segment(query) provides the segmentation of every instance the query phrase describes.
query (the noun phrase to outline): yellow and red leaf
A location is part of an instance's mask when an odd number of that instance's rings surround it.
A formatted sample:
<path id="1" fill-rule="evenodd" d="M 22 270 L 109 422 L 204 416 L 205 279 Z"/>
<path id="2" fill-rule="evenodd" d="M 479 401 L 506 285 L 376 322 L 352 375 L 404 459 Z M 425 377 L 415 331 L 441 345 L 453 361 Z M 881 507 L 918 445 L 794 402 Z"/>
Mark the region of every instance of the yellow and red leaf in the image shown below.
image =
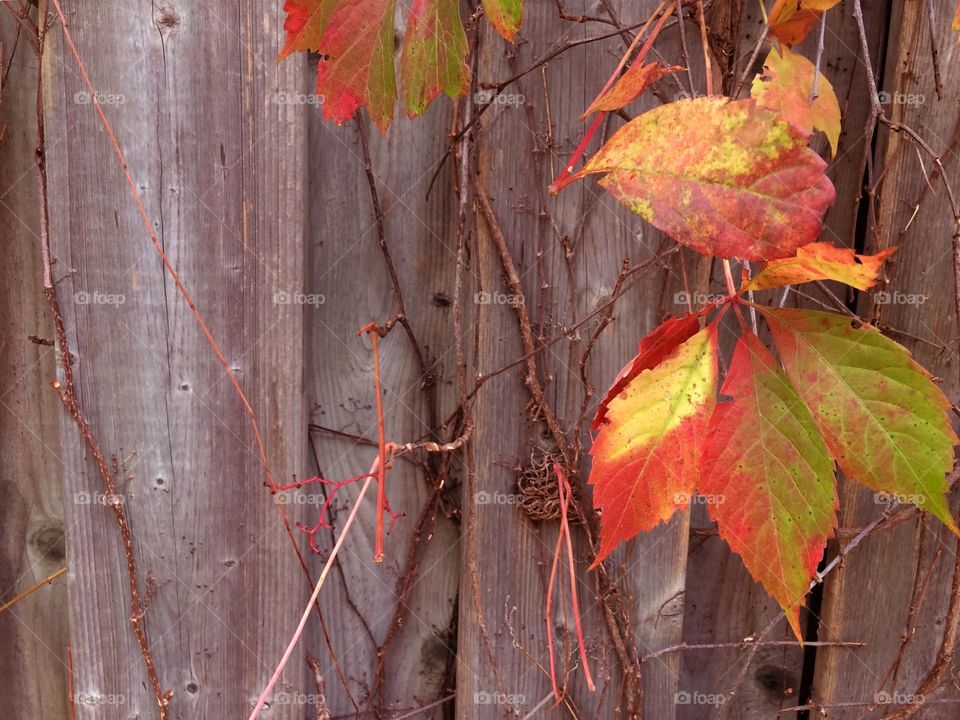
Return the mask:
<path id="1" fill-rule="evenodd" d="M 758 260 L 793 256 L 798 247 L 814 242 L 821 232 L 823 215 L 835 198 L 835 189 L 825 174 L 826 163 L 806 146 L 806 138 L 775 113 L 760 106 L 752 99 L 736 100 L 710 97 L 674 102 L 644 113 L 620 129 L 573 178 L 602 173 L 601 185 L 633 211 L 681 243 L 687 244 L 703 254 Z"/>
<path id="2" fill-rule="evenodd" d="M 867 290 L 876 283 L 885 260 L 895 252 L 897 248 L 891 248 L 871 256 L 857 255 L 853 249 L 837 247 L 829 243 L 818 242 L 799 248 L 795 257 L 770 261 L 750 280 L 743 285 L 741 292 L 752 290 L 756 291 L 819 280 L 832 280 L 844 283 L 861 290 Z"/>
<path id="3" fill-rule="evenodd" d="M 594 506 L 602 509 L 600 546 L 595 564 L 603 560 L 619 543 L 670 518 L 676 510 L 686 508 L 699 476 L 701 450 L 708 422 L 714 408 L 717 385 L 717 324 L 713 323 L 676 346 L 655 365 L 639 372 L 605 406 L 603 423 L 592 447 L 593 466 L 590 481 L 594 488 L 593 496 Z M 667 351 L 668 344 L 659 345 L 655 353 Z"/>
<path id="4" fill-rule="evenodd" d="M 704 449 L 698 491 L 708 500 L 707 507 L 720 535 L 743 561 L 750 573 L 782 607 L 798 639 L 802 639 L 799 624 L 799 611 L 836 520 L 837 503 L 833 462 L 810 413 L 765 346 L 749 331 L 739 339 L 721 393 L 733 399 L 718 404 L 711 420 Z"/>

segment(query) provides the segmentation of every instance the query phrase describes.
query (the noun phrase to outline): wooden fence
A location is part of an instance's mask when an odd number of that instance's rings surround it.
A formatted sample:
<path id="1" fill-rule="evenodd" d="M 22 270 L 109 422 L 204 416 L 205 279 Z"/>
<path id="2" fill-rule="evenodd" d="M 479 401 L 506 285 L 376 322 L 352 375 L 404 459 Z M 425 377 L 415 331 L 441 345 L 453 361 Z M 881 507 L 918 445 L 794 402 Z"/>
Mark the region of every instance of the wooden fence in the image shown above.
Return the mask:
<path id="1" fill-rule="evenodd" d="M 587 477 L 589 437 L 583 421 L 645 332 L 687 305 L 680 293 L 708 293 L 715 284 L 711 263 L 677 247 L 588 181 L 550 198 L 545 190 L 584 132 L 579 117 L 623 51 L 623 36 L 610 31 L 643 21 L 656 2 L 566 2 L 566 12 L 613 18 L 614 25 L 565 21 L 552 1 L 528 0 L 521 42 L 512 47 L 482 26 L 474 71 L 483 82 L 521 75 L 479 119 L 466 177 L 470 202 L 459 207 L 460 164 L 447 154 L 454 107 L 440 99 L 422 119 L 399 119 L 385 136 L 370 125 L 324 123 L 308 58 L 274 61 L 283 39 L 281 2 L 63 1 L 75 43 L 121 146 L 152 230 L 189 292 L 256 415 L 270 467 L 279 483 L 316 475 L 341 480 L 367 472 L 375 453 L 376 422 L 371 342 L 356 329 L 405 314 L 380 345 L 387 434 L 394 441 L 453 440 L 465 429 L 459 400 L 483 378 L 471 402 L 472 434 L 456 453 L 411 452 L 393 462 L 388 499 L 400 516 L 386 539 L 386 562 L 372 564 L 375 511 L 368 497 L 321 595 L 315 612 L 263 718 L 321 718 L 313 655 L 332 717 L 454 717 L 645 717 L 649 720 L 802 717 L 798 703 L 816 703 L 832 718 L 881 718 L 883 695 L 907 703 L 931 670 L 944 670 L 916 717 L 956 718 L 960 671 L 946 655 L 956 620 L 947 612 L 959 577 L 956 538 L 923 516 L 895 514 L 856 546 L 811 597 L 806 648 L 794 645 L 776 607 L 716 536 L 701 505 L 621 548 L 604 573 L 586 570 L 593 556 L 584 527 L 574 526 L 583 627 L 597 691 L 588 692 L 579 663 L 565 584 L 553 598 L 558 673 L 569 693 L 558 707 L 551 698 L 544 606 L 559 523 L 549 516 L 549 461 L 566 453 Z M 59 377 L 51 318 L 43 295 L 35 149 L 37 80 L 42 78 L 53 268 L 74 363 L 79 404 L 105 452 L 118 458 L 115 481 L 129 521 L 147 609 L 144 622 L 160 682 L 173 691 L 171 718 L 245 718 L 269 678 L 310 594 L 270 491 L 248 413 L 153 245 L 53 8 L 42 68 L 9 14 L 0 14 L 2 57 L 0 200 L 2 342 L 0 346 L 0 599 L 8 600 L 65 565 L 68 573 L 0 614 L 0 674 L 6 717 L 155 719 L 159 712 L 131 625 L 126 559 L 94 460 L 49 383 Z M 885 290 L 924 298 L 914 303 L 876 305 L 863 296 L 856 307 L 909 347 L 955 401 L 959 396 L 951 214 L 934 165 L 906 135 L 881 127 L 872 145 L 864 137 L 872 103 L 851 1 L 828 12 L 823 66 L 841 101 L 845 129 L 830 173 L 839 193 L 823 238 L 871 251 L 899 244 Z M 948 0 L 870 0 L 864 9 L 866 38 L 888 119 L 909 125 L 930 143 L 955 186 L 960 184 L 960 59 Z M 742 73 L 763 26 L 755 1 L 708 1 L 718 80 L 728 87 Z M 828 560 L 886 509 L 864 489 L 842 483 L 840 527 Z M 322 494 L 312 484 L 283 496 L 290 521 L 316 522 Z M 505 277 L 502 241 L 516 266 L 532 335 L 518 331 L 516 293 Z M 315 578 L 335 536 L 324 528 L 317 557 L 293 530 Z M 359 488 L 342 488 L 328 510 L 338 528 Z M 681 62 L 678 28 L 672 25 L 658 44 L 667 60 Z M 740 47 L 726 43 L 725 27 L 742 27 Z M 664 81 L 660 100 L 672 100 L 678 86 Z M 931 53 L 931 31 L 938 55 L 940 98 Z M 816 37 L 799 49 L 812 56 Z"/>

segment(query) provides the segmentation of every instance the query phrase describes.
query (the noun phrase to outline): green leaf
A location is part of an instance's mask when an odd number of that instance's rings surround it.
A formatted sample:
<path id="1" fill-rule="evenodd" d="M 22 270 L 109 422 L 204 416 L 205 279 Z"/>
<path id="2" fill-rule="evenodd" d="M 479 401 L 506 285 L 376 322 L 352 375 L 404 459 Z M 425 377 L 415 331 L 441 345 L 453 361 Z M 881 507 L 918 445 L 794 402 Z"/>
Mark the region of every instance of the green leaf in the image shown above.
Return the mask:
<path id="1" fill-rule="evenodd" d="M 836 520 L 835 465 L 810 413 L 769 352 L 753 333 L 747 333 L 739 340 L 721 392 L 733 400 L 717 404 L 707 432 L 698 490 L 706 499 L 710 516 L 717 521 L 719 534 L 740 557 L 751 574 L 782 607 L 796 635 L 800 640 L 799 611 Z"/>
<path id="2" fill-rule="evenodd" d="M 483 0 L 482 3 L 485 14 L 488 20 L 505 39 L 512 41 L 521 24 L 523 5 L 523 0 Z"/>
<path id="3" fill-rule="evenodd" d="M 771 330 L 786 373 L 811 412 L 830 451 L 845 474 L 876 491 L 888 493 L 912 503 L 943 521 L 954 533 L 958 532 L 946 501 L 946 474 L 953 469 L 954 447 L 959 441 L 946 416 L 950 403 L 923 368 L 914 361 L 907 350 L 868 325 L 859 326 L 848 318 L 824 312 L 759 307 Z"/>
<path id="4" fill-rule="evenodd" d="M 435 97 L 442 92 L 454 99 L 467 91 L 470 73 L 464 59 L 467 54 L 467 41 L 459 11 L 459 2 L 455 0 L 414 0 L 409 14 L 401 59 L 401 78 L 407 113 L 412 117 L 423 113 Z"/>

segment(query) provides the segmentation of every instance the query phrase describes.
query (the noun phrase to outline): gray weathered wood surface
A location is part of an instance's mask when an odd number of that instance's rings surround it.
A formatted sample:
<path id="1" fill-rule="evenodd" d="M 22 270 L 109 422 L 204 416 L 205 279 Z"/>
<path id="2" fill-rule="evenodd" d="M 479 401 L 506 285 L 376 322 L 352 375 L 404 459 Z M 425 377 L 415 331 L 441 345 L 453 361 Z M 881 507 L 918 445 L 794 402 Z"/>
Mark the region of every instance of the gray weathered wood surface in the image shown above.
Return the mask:
<path id="1" fill-rule="evenodd" d="M 386 243 L 428 376 L 401 326 L 380 343 L 387 436 L 400 442 L 418 439 L 453 413 L 458 401 L 452 315 L 457 243 L 455 165 L 444 161 L 453 104 L 439 99 L 422 119 L 398 118 L 389 132 L 324 122 L 312 89 L 315 59 L 274 60 L 283 35 L 279 2 L 71 2 L 63 3 L 80 52 L 102 98 L 156 233 L 233 368 L 256 413 L 278 483 L 318 474 L 335 481 L 367 472 L 377 431 L 370 342 L 357 328 L 394 317 L 398 300 L 387 273 L 359 132 L 365 133 Z M 245 410 L 152 246 L 62 34 L 54 29 L 44 70 L 53 256 L 84 411 L 103 447 L 123 464 L 117 479 L 132 522 L 142 583 L 156 586 L 146 625 L 162 682 L 174 691 L 172 718 L 245 718 L 282 651 L 310 592 L 270 495 Z M 400 517 L 388 537 L 386 562 L 372 564 L 375 513 L 369 497 L 320 597 L 323 629 L 315 613 L 263 717 L 314 718 L 318 697 L 304 654 L 317 656 L 333 716 L 393 716 L 443 700 L 421 717 L 617 717 L 626 707 L 623 673 L 607 628 L 584 529 L 574 525 L 579 595 L 596 693 L 587 692 L 577 656 L 567 594 L 560 583 L 551 618 L 570 703 L 552 707 L 543 609 L 559 523 L 531 518 L 518 503 L 517 474 L 556 446 L 544 423 L 531 415 L 521 365 L 488 381 L 473 405 L 477 428 L 439 493 L 430 483 L 437 466 L 395 459 L 387 494 Z M 0 14 L 5 78 L 0 103 L 0 232 L 11 248 L 0 274 L 5 313 L 0 348 L 0 530 L 1 601 L 67 563 L 70 574 L 0 616 L 0 688 L 21 717 L 67 718 L 65 647 L 72 646 L 77 718 L 153 718 L 157 712 L 131 631 L 123 554 L 95 467 L 47 383 L 57 375 L 52 348 L 25 339 L 52 334 L 41 290 L 33 146 L 36 63 L 6 14 Z M 572 440 L 585 395 L 579 365 L 598 321 L 569 329 L 607 302 L 624 259 L 635 266 L 663 254 L 624 296 L 584 365 L 596 400 L 647 331 L 687 306 L 677 291 L 716 288 L 718 269 L 684 251 L 620 206 L 591 180 L 550 198 L 545 190 L 583 133 L 579 116 L 612 70 L 625 44 L 617 37 L 571 49 L 507 89 L 505 100 L 485 112 L 474 151 L 482 186 L 516 262 L 539 351 L 535 359 L 545 395 Z M 822 639 L 867 642 L 863 649 L 764 647 L 751 658 L 739 647 L 664 654 L 643 664 L 645 718 L 695 720 L 717 711 L 684 699 L 727 692 L 743 676 L 728 717 L 765 720 L 797 704 L 802 690 L 819 703 L 873 702 L 878 692 L 911 694 L 937 657 L 957 545 L 936 522 L 911 520 L 872 536 L 826 581 L 820 615 L 805 618 Z M 874 159 L 879 178 L 875 233 L 855 213 L 869 101 L 850 2 L 829 11 L 823 65 L 844 111 L 844 134 L 830 173 L 839 193 L 824 237 L 869 250 L 900 244 L 886 290 L 927 296 L 923 305 L 857 305 L 890 328 L 958 399 L 949 209 L 928 157 L 921 164 L 909 139 L 881 130 Z M 701 506 L 619 549 L 610 564 L 640 656 L 679 643 L 731 643 L 761 631 L 779 611 L 715 534 Z M 923 95 L 924 104 L 886 105 L 889 116 L 915 127 L 943 157 L 948 176 L 960 186 L 958 99 L 960 52 L 949 28 L 950 0 L 934 1 L 945 96 L 935 99 L 924 2 L 867 3 L 866 26 L 882 90 Z M 491 229 L 479 214 L 469 220 L 463 310 L 469 381 L 523 357 L 524 351 Z M 482 23 L 478 78 L 493 83 L 524 69 L 556 43 L 608 33 L 610 26 L 562 21 L 554 3 L 529 1 L 519 44 L 512 47 Z M 883 512 L 869 491 L 842 485 L 841 527 L 857 528 Z M 565 2 L 568 13 L 613 14 L 625 25 L 641 21 L 657 3 L 597 2 Z M 318 485 L 283 494 L 291 519 L 313 524 L 323 499 Z M 760 20 L 752 3 L 743 3 L 740 72 L 756 39 Z M 359 489 L 351 485 L 338 492 L 329 515 L 338 528 Z M 703 76 L 698 29 L 688 24 L 689 63 L 699 85 Z M 829 718 L 881 717 L 884 708 L 829 709 Z M 317 535 L 322 554 L 307 561 L 315 578 L 335 535 L 327 528 Z M 659 42 L 666 61 L 681 62 L 676 27 Z M 680 73 L 657 86 L 668 101 L 688 82 Z M 956 704 L 922 709 L 919 718 L 954 718 Z M 905 633 L 910 637 L 896 676 L 885 680 Z M 589 435 L 582 431 L 581 476 L 589 473 Z M 658 103 L 651 96 L 630 109 L 632 116 Z M 396 596 L 411 577 L 407 600 L 398 611 Z M 733 13 L 738 3 L 724 0 L 714 12 Z M 781 622 L 767 639 L 790 639 Z M 799 49 L 813 56 L 815 36 Z"/>

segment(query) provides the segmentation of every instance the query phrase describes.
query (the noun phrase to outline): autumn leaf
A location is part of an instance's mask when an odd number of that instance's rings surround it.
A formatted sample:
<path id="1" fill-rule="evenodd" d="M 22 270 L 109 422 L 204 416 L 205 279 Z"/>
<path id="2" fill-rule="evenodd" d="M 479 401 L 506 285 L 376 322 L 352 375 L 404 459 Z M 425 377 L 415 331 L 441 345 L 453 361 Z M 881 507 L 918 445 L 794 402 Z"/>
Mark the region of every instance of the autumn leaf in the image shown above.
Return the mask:
<path id="1" fill-rule="evenodd" d="M 786 46 L 792 46 L 798 44 L 806 37 L 810 30 L 819 20 L 823 12 L 838 4 L 839 0 L 777 0 L 770 12 L 768 19 L 770 33 Z"/>
<path id="2" fill-rule="evenodd" d="M 756 291 L 819 280 L 832 280 L 844 283 L 861 290 L 867 290 L 877 282 L 882 265 L 889 256 L 896 252 L 896 248 L 891 248 L 871 256 L 857 255 L 853 249 L 836 247 L 829 243 L 819 242 L 799 248 L 795 257 L 776 260 L 767 263 L 760 272 L 742 286 L 741 291 Z"/>
<path id="3" fill-rule="evenodd" d="M 821 72 L 817 86 L 817 96 L 811 103 L 816 67 L 808 59 L 784 47 L 780 51 L 772 48 L 764 63 L 764 72 L 754 79 L 750 95 L 761 105 L 777 112 L 798 131 L 808 137 L 816 130 L 824 132 L 830 143 L 832 155 L 836 155 L 841 129 L 841 111 L 833 87 Z"/>
<path id="4" fill-rule="evenodd" d="M 907 350 L 868 325 L 857 326 L 846 317 L 815 311 L 759 307 L 769 326 L 786 373 L 813 416 L 832 455 L 846 475 L 878 492 L 883 492 L 912 503 L 943 521 L 954 533 L 958 532 L 946 500 L 947 483 L 944 476 L 953 468 L 954 447 L 959 442 L 946 416 L 950 403 L 923 368 L 913 360 Z"/>
<path id="5" fill-rule="evenodd" d="M 287 41 L 280 53 L 281 59 L 297 51 L 320 52 L 315 92 L 323 98 L 324 116 L 341 124 L 352 117 L 360 106 L 366 106 L 371 117 L 384 132 L 392 120 L 397 97 L 394 52 L 394 21 L 398 0 L 285 0 Z M 464 60 L 467 53 L 467 44 L 456 0 L 414 0 L 410 10 L 400 63 L 406 109 L 412 117 L 423 112 L 440 92 L 456 98 L 467 90 L 469 72 Z"/>
<path id="6" fill-rule="evenodd" d="M 956 31 L 960 31 L 960 0 L 958 2 L 954 17 L 952 24 L 952 29 Z M 960 42 L 960 37 L 958 37 L 958 42 Z"/>
<path id="7" fill-rule="evenodd" d="M 467 92 L 469 81 L 469 69 L 464 61 L 467 54 L 467 40 L 459 13 L 458 0 L 414 0 L 409 15 L 401 60 L 401 79 L 408 114 L 412 117 L 423 113 L 434 98 L 442 92 L 454 99 Z"/>
<path id="8" fill-rule="evenodd" d="M 608 405 L 642 371 L 655 367 L 677 348 L 677 346 L 697 333 L 700 328 L 697 314 L 691 314 L 678 318 L 670 318 L 641 340 L 639 344 L 638 353 L 630 363 L 622 369 L 604 398 L 599 404 L 591 429 L 596 431 L 604 422 Z"/>
<path id="9" fill-rule="evenodd" d="M 602 508 L 600 548 L 594 565 L 603 560 L 619 543 L 670 518 L 676 510 L 687 506 L 699 474 L 701 449 L 707 424 L 714 407 L 717 383 L 717 327 L 714 323 L 677 345 L 656 365 L 643 370 L 629 381 L 618 394 L 605 405 L 603 423 L 592 447 L 593 467 L 590 477 L 595 507 Z M 684 330 L 677 326 L 649 345 L 656 354 L 666 353 L 672 341 L 663 340 L 664 335 L 682 337 Z"/>
<path id="10" fill-rule="evenodd" d="M 808 410 L 767 349 L 753 333 L 746 333 L 738 342 L 721 393 L 733 399 L 717 404 L 706 436 L 698 492 L 706 498 L 709 513 L 718 524 L 718 533 L 741 558 L 749 572 L 782 607 L 798 639 L 802 639 L 798 613 L 836 521 L 837 502 L 833 461 Z"/>
<path id="11" fill-rule="evenodd" d="M 612 87 L 597 98 L 583 114 L 582 119 L 597 111 L 612 111 L 620 109 L 639 97 L 649 85 L 668 74 L 685 69 L 678 66 L 667 66 L 660 62 L 643 63 L 635 62 L 620 76 Z"/>
<path id="12" fill-rule="evenodd" d="M 591 174 L 605 174 L 600 184 L 630 209 L 678 241 L 704 254 L 753 260 L 791 257 L 798 247 L 814 242 L 822 229 L 822 216 L 835 197 L 834 187 L 824 173 L 826 163 L 806 146 L 806 138 L 770 110 L 758 106 L 754 99 L 731 100 L 714 96 L 670 103 L 643 114 L 620 129 L 571 179 Z"/>
<path id="13" fill-rule="evenodd" d="M 482 4 L 485 16 L 498 32 L 506 39 L 512 41 L 521 24 L 523 4 L 523 0 L 483 0 Z"/>

